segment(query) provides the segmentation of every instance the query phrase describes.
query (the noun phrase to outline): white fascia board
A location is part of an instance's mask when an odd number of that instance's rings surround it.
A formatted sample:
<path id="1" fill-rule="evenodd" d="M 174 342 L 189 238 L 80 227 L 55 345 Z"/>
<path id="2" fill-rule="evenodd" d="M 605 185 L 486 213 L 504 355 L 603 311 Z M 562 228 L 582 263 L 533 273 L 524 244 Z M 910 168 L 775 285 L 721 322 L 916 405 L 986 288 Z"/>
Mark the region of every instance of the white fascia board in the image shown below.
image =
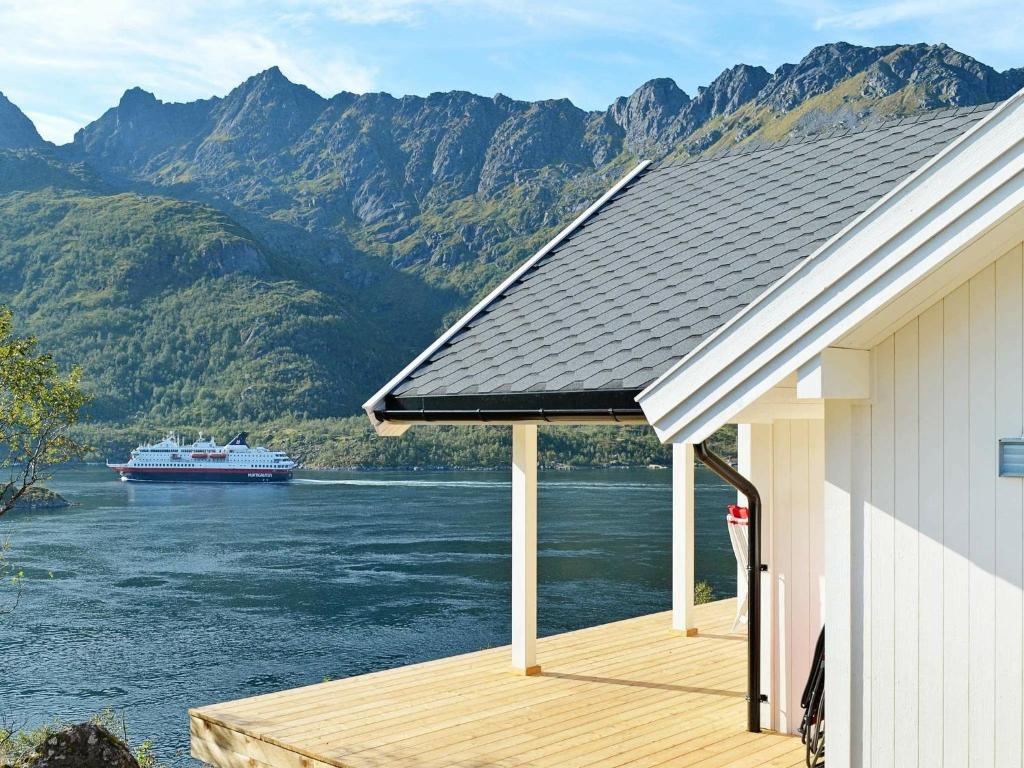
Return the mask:
<path id="1" fill-rule="evenodd" d="M 376 393 L 362 407 L 379 435 L 394 436 L 403 434 L 410 424 L 385 423 L 376 418 L 374 412 L 388 394 L 454 336 L 513 285 L 538 262 L 559 245 L 650 165 L 650 160 L 643 160 L 617 182 L 594 203 L 521 265 L 481 301 L 466 313 Z"/>
<path id="2" fill-rule="evenodd" d="M 704 439 L 736 413 L 886 304 L 1024 205 L 1024 93 L 1014 95 L 862 214 L 637 396 L 637 400 L 662 441 L 694 442 Z"/>

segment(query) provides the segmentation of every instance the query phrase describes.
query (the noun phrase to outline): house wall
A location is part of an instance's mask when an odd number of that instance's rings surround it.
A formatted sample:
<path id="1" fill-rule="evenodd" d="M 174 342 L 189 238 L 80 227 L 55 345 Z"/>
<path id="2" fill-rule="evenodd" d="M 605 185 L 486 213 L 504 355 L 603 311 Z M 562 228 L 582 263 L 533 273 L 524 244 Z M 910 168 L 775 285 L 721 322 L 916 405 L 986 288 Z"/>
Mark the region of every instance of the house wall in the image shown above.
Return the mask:
<path id="1" fill-rule="evenodd" d="M 785 733 L 795 733 L 801 721 L 800 697 L 810 669 L 814 648 L 823 620 L 823 591 L 824 579 L 822 507 L 823 501 L 823 420 L 776 420 L 771 424 L 743 424 L 739 430 L 739 470 L 753 482 L 761 494 L 764 517 L 762 523 L 762 556 L 770 571 L 762 577 L 762 690 L 770 699 L 762 711 L 762 726 Z M 738 503 L 745 504 L 747 500 L 741 496 Z"/>
<path id="2" fill-rule="evenodd" d="M 823 459 L 823 420 L 779 420 L 772 425 L 772 512 L 769 569 L 774 591 L 773 692 L 770 696 L 775 705 L 773 728 L 783 733 L 796 733 L 802 716 L 800 698 L 811 667 L 813 652 L 823 621 L 822 601 L 823 579 L 822 519 Z"/>
<path id="3" fill-rule="evenodd" d="M 1024 434 L 1024 253 L 1020 244 L 872 349 L 873 385 L 871 405 L 855 405 L 850 411 L 851 585 L 849 626 L 852 634 L 850 765 L 878 767 L 1023 766 L 1024 738 L 1024 479 L 997 477 L 997 439 Z"/>

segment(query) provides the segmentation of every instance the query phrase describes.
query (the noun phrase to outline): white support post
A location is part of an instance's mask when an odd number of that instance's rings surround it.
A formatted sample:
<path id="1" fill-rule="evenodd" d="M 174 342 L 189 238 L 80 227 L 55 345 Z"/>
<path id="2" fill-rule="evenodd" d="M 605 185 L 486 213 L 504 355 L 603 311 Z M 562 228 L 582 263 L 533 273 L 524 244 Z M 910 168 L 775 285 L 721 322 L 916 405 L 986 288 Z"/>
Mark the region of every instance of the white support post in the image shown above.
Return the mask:
<path id="1" fill-rule="evenodd" d="M 773 472 L 773 429 L 772 424 L 758 424 L 742 423 L 737 425 L 737 470 L 758 489 L 761 499 L 762 562 L 768 566 L 769 571 L 761 576 L 761 692 L 769 698 L 761 707 L 761 723 L 763 728 L 773 730 L 777 727 L 774 716 L 777 693 L 775 682 L 778 674 L 777 634 L 775 630 L 775 582 L 773 519 L 773 492 L 772 488 Z M 748 506 L 747 498 L 738 492 L 737 503 L 742 506 Z M 738 578 L 747 579 L 744 571 Z"/>
<path id="2" fill-rule="evenodd" d="M 537 615 L 536 582 L 537 548 L 537 425 L 514 425 L 512 429 L 513 438 L 512 455 L 512 670 L 520 675 L 535 675 L 541 673 L 536 657 Z"/>
<path id="3" fill-rule="evenodd" d="M 852 578 L 854 493 L 852 466 L 855 422 L 850 402 L 841 400 L 827 400 L 825 404 L 824 517 L 826 643 L 825 652 L 828 663 L 828 680 L 825 689 L 825 705 L 830 725 L 828 733 L 830 768 L 850 768 L 853 742 L 852 725 L 852 635 L 853 627 Z"/>
<path id="4" fill-rule="evenodd" d="M 694 453 L 692 444 L 673 444 L 672 494 L 672 630 L 674 634 L 692 636 L 697 634 L 694 615 L 694 509 L 695 505 L 694 488 Z"/>

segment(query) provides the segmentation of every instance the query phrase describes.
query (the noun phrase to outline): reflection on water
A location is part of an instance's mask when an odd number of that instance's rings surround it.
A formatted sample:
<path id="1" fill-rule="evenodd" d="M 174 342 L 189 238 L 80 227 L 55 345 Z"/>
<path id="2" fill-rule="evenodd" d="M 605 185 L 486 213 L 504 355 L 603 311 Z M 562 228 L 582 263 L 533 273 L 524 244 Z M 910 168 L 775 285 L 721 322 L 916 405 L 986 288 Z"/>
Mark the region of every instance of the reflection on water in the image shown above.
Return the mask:
<path id="1" fill-rule="evenodd" d="M 0 714 L 25 726 L 53 718 L 84 718 L 107 706 L 124 711 L 130 736 L 153 738 L 166 758 L 189 743 L 186 708 L 506 643 L 509 630 L 509 486 L 507 473 L 307 473 L 289 485 L 179 485 L 119 483 L 102 467 L 62 470 L 51 485 L 78 504 L 70 510 L 15 513 L 0 521 L 0 536 L 11 537 L 13 558 L 29 577 L 16 613 L 0 621 Z M 670 473 L 663 470 L 542 472 L 539 496 L 539 626 L 545 635 L 665 609 L 670 606 Z M 735 568 L 722 510 L 735 494 L 698 467 L 697 571 L 723 598 L 735 592 Z"/>

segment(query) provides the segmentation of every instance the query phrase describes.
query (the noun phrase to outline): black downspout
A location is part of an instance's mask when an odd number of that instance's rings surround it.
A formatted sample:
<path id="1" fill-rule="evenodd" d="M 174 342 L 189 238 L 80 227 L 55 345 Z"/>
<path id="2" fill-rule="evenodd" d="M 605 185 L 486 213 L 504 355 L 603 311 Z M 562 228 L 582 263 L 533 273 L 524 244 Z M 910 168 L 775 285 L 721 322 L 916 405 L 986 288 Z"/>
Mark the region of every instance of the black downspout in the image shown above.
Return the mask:
<path id="1" fill-rule="evenodd" d="M 748 613 L 747 629 L 748 634 L 747 731 L 754 733 L 760 733 L 760 705 L 763 700 L 760 691 L 760 575 L 765 568 L 761 563 L 761 502 L 759 494 L 755 486 L 722 458 L 711 451 L 706 441 L 694 446 L 694 452 L 697 458 L 713 472 L 747 498 L 749 511 L 748 530 L 748 563 L 747 567 Z"/>

